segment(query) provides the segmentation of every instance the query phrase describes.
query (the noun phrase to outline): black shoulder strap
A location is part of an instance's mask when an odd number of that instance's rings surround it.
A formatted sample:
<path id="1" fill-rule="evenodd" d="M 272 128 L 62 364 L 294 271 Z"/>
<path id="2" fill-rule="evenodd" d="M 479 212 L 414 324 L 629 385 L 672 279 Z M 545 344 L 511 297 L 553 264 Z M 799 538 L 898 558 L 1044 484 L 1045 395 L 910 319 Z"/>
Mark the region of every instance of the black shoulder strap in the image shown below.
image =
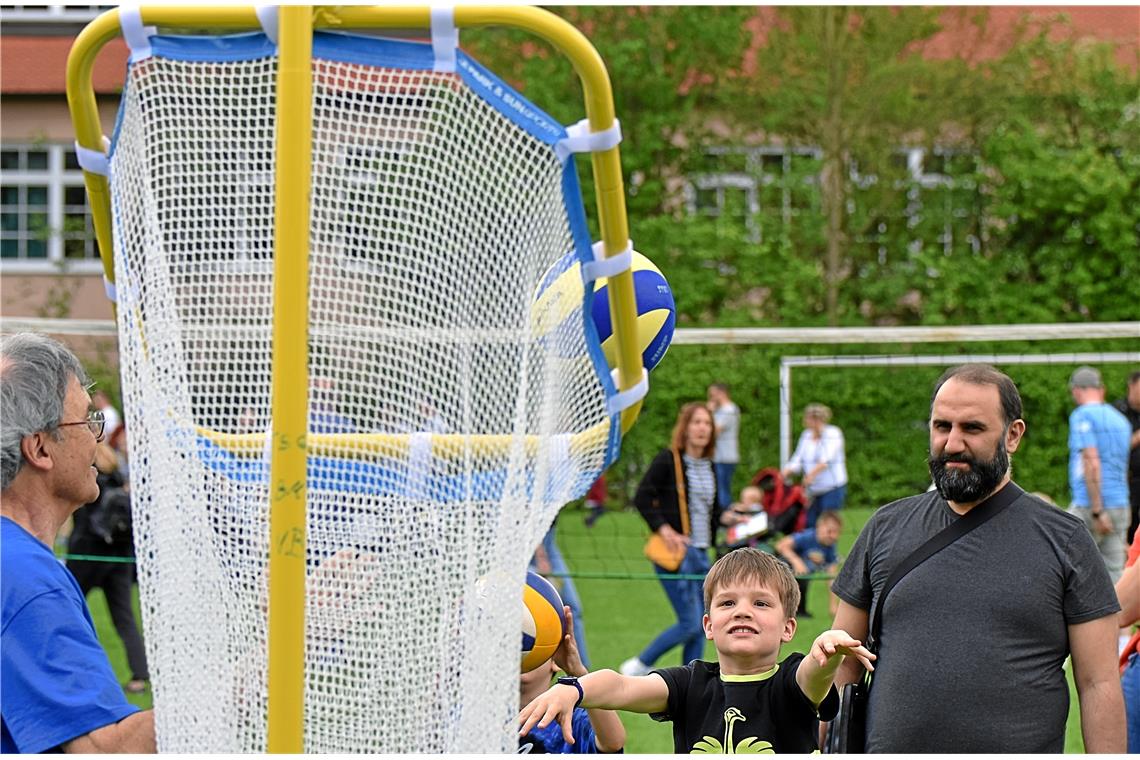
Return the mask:
<path id="1" fill-rule="evenodd" d="M 876 603 L 867 646 L 871 651 L 877 651 L 879 634 L 881 629 L 882 611 L 887 596 L 894 586 L 912 570 L 933 555 L 987 521 L 1025 492 L 1011 480 L 1000 490 L 943 529 L 909 555 L 899 564 L 888 578 Z"/>

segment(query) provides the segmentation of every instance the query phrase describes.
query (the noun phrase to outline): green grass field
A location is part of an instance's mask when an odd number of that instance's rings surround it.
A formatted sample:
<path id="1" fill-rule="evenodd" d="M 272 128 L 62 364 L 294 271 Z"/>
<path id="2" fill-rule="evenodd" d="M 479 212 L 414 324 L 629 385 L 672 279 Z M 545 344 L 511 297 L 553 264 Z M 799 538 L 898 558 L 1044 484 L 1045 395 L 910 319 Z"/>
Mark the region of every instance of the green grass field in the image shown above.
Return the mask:
<path id="1" fill-rule="evenodd" d="M 628 574 L 633 578 L 582 577 L 575 582 L 582 599 L 587 639 L 592 669 L 615 668 L 625 659 L 640 651 L 651 638 L 674 621 L 670 606 L 647 561 L 640 556 L 644 530 L 639 516 L 633 511 L 607 513 L 590 531 L 583 528 L 581 511 L 570 509 L 559 520 L 559 544 L 575 572 L 593 576 Z M 628 732 L 627 753 L 671 753 L 671 725 L 656 723 L 647 716 L 623 713 L 622 718 Z M 785 650 L 806 652 L 814 638 L 830 625 L 825 587 L 822 581 L 813 582 L 807 601 L 812 617 L 800 620 L 796 636 Z M 124 649 L 113 629 L 102 593 L 96 590 L 88 599 L 99 635 L 120 681 L 125 683 L 129 678 Z M 1066 736 L 1066 753 L 1083 753 L 1079 724 L 1079 711 L 1070 673 L 1071 704 Z M 844 510 L 846 524 L 840 544 L 841 554 L 846 553 L 871 510 Z M 658 663 L 665 666 L 680 662 L 679 649 L 672 650 Z M 150 692 L 128 698 L 139 706 L 150 707 Z M 706 646 L 706 659 L 716 658 L 711 644 Z"/>

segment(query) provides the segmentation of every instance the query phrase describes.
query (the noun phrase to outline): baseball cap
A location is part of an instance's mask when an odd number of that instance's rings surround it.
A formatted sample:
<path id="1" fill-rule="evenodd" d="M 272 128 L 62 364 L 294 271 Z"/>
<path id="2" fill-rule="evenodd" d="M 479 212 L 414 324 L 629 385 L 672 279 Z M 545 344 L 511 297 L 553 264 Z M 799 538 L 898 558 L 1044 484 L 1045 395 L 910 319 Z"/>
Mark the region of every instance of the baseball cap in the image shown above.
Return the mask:
<path id="1" fill-rule="evenodd" d="M 1075 370 L 1071 376 L 1069 384 L 1070 388 L 1098 388 L 1103 386 L 1101 376 L 1098 370 L 1092 367 L 1087 366 L 1083 366 Z"/>

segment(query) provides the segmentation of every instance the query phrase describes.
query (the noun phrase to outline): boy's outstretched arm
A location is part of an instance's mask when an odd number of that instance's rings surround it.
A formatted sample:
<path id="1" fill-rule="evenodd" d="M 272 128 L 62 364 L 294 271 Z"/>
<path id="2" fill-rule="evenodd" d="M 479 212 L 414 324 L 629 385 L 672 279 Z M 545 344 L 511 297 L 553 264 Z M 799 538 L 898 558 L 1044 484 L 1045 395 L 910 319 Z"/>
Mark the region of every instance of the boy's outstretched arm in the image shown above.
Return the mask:
<path id="1" fill-rule="evenodd" d="M 810 651 L 801 662 L 797 670 L 797 681 L 802 691 L 814 705 L 819 705 L 827 695 L 835 680 L 835 673 L 844 660 L 845 655 L 852 655 L 868 670 L 873 670 L 872 660 L 877 657 L 864 647 L 861 642 L 842 630 L 830 630 L 824 632 L 814 641 Z"/>
<path id="2" fill-rule="evenodd" d="M 587 710 L 595 738 L 595 745 L 599 753 L 614 753 L 623 749 L 626 741 L 626 729 L 615 711 L 598 708 L 591 708 Z M 568 605 L 564 607 L 565 628 L 567 632 L 562 643 L 553 656 L 554 661 L 558 668 L 570 676 L 581 678 L 590 673 L 581 660 L 574 636 L 573 615 L 571 609 Z"/>
<path id="3" fill-rule="evenodd" d="M 641 713 L 661 712 L 667 708 L 668 688 L 663 678 L 656 674 L 637 677 L 625 676 L 608 669 L 590 673 L 579 680 L 583 693 L 582 707 L 589 709 L 598 708 L 605 710 L 619 709 Z M 536 725 L 545 727 L 555 720 L 562 725 L 564 740 L 573 745 L 572 728 L 572 713 L 578 698 L 578 690 L 573 686 L 556 684 L 521 710 L 519 716 L 520 736 L 525 735 Z"/>

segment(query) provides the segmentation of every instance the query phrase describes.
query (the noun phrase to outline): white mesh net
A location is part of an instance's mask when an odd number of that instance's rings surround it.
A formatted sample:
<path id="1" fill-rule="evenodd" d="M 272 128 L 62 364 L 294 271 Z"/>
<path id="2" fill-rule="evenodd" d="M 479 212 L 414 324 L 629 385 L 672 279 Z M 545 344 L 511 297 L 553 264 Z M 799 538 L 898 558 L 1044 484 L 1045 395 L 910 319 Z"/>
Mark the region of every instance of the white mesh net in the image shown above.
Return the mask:
<path id="1" fill-rule="evenodd" d="M 562 165 L 551 148 L 480 99 L 457 75 L 314 59 L 309 376 L 309 386 L 307 636 L 304 664 L 307 751 L 515 751 L 522 585 L 529 556 L 561 505 L 583 492 L 604 464 L 611 421 L 583 328 L 580 281 L 568 316 L 535 320 L 533 299 L 545 272 L 576 247 L 564 194 Z M 275 59 L 185 62 L 159 55 L 131 65 L 113 155 L 112 180 L 119 329 L 144 623 L 154 683 L 160 750 L 177 752 L 254 752 L 266 750 L 267 586 L 274 198 Z M 366 433 L 408 434 L 408 451 L 397 455 L 367 444 Z M 433 457 L 431 442 L 449 434 L 449 453 Z M 215 434 L 257 434 L 219 446 Z M 535 324 L 558 322 L 545 336 Z"/>

